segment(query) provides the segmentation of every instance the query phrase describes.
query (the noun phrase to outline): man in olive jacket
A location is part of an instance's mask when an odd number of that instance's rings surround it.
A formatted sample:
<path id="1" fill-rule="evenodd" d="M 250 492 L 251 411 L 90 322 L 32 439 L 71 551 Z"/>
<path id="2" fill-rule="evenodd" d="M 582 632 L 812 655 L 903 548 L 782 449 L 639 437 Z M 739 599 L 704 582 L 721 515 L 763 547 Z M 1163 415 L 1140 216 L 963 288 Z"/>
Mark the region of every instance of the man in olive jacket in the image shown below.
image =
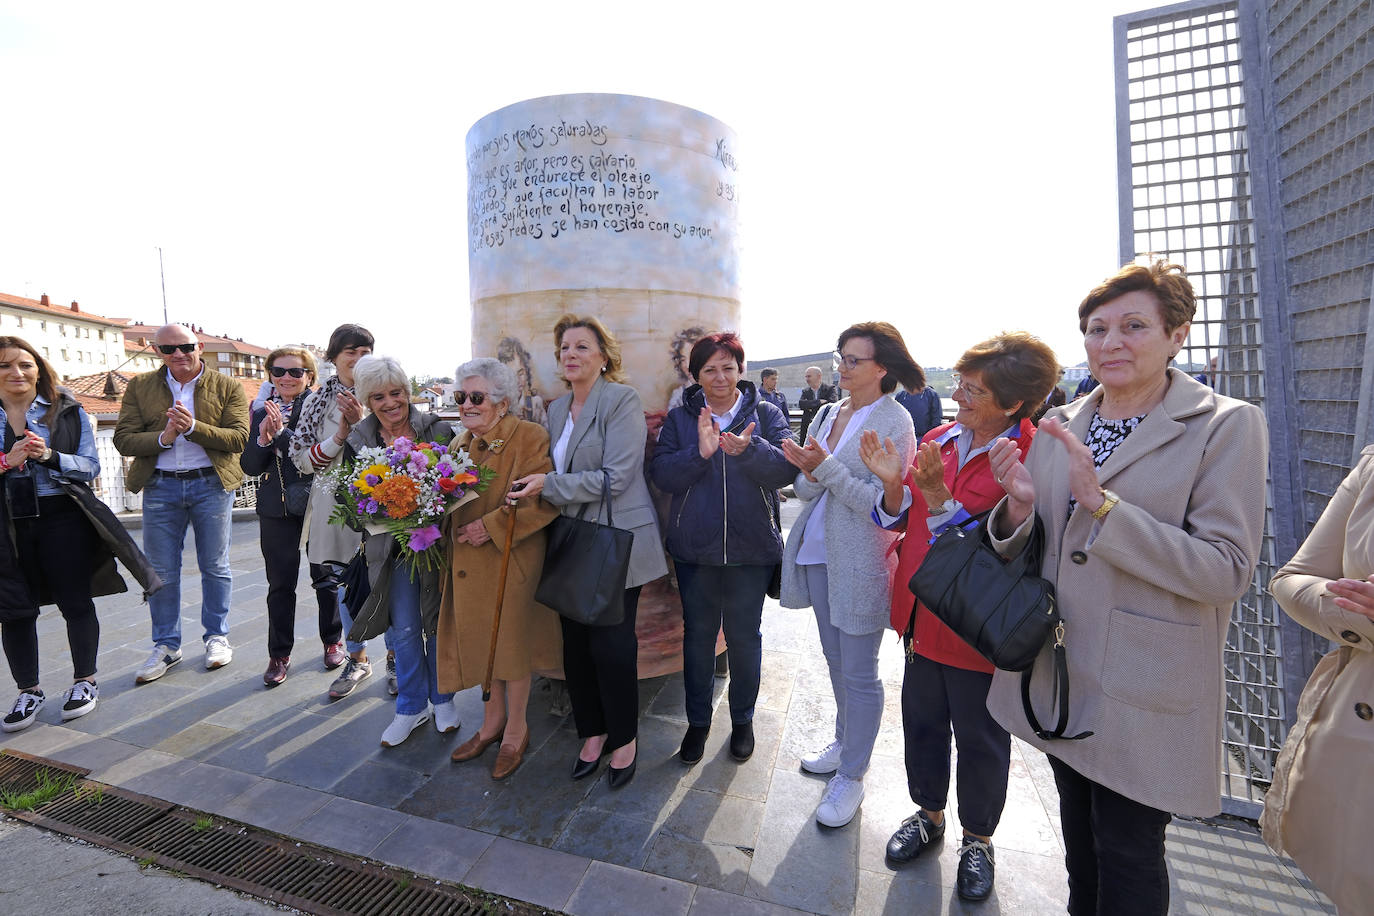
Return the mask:
<path id="1" fill-rule="evenodd" d="M 159 329 L 154 339 L 165 368 L 141 374 L 128 382 L 113 440 L 119 452 L 134 459 L 125 477 L 130 492 L 143 492 L 143 549 L 166 585 L 149 598 L 154 651 L 136 674 L 137 684 L 156 680 L 181 659 L 180 592 L 181 555 L 188 525 L 194 529 L 198 565 L 201 575 L 206 669 L 216 669 L 232 661 L 227 625 L 231 588 L 229 549 L 234 492 L 243 479 L 238 457 L 245 448 L 249 429 L 248 403 L 240 382 L 209 369 L 201 358 L 202 346 L 195 334 L 183 325 L 169 324 Z"/>

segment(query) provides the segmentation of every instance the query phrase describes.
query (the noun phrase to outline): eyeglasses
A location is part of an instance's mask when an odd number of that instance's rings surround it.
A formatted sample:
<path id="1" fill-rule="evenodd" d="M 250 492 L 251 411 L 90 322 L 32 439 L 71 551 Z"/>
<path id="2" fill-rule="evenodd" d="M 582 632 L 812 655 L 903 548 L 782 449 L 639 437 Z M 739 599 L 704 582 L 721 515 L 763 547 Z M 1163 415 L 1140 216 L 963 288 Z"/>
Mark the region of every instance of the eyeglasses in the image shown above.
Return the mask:
<path id="1" fill-rule="evenodd" d="M 179 350 L 185 354 L 193 353 L 198 345 L 197 343 L 183 343 L 181 344 L 161 344 L 157 345 L 157 349 L 164 355 L 170 355 Z"/>
<path id="2" fill-rule="evenodd" d="M 832 355 L 839 365 L 843 365 L 847 369 L 853 371 L 862 361 L 875 361 L 874 357 L 861 357 L 850 355 L 843 355 L 836 350 Z"/>
<path id="3" fill-rule="evenodd" d="M 273 378 L 281 378 L 288 375 L 296 379 L 302 378 L 308 370 L 302 367 L 295 367 L 289 368 L 273 366 L 269 370 Z"/>
<path id="4" fill-rule="evenodd" d="M 957 374 L 952 377 L 955 385 L 954 391 L 963 391 L 968 398 L 972 399 L 978 399 L 988 395 L 988 391 L 969 384 L 963 381 L 961 377 Z"/>
<path id="5" fill-rule="evenodd" d="M 454 398 L 457 405 L 463 406 L 469 399 L 473 406 L 481 406 L 488 397 L 485 393 L 479 391 L 470 393 L 461 390 L 454 393 Z"/>

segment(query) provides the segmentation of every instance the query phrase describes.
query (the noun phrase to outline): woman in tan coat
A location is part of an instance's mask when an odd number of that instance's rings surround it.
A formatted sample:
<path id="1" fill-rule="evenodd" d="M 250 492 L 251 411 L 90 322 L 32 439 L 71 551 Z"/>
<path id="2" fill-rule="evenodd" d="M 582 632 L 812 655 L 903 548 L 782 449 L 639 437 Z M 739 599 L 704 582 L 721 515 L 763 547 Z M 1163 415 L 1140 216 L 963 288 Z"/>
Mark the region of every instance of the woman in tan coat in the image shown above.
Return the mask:
<path id="1" fill-rule="evenodd" d="M 991 452 L 994 477 L 1008 493 L 988 521 L 995 542 L 1004 556 L 1019 553 L 1030 534 L 1032 513 L 1040 517 L 1046 534 L 1041 574 L 1054 583 L 1064 619 L 1068 693 L 1067 725 L 1058 736 L 1032 727 L 1022 703 L 1022 675 L 997 671 L 987 707 L 1005 728 L 1048 754 L 1059 791 L 1071 914 L 1165 914 L 1170 893 L 1163 841 L 1171 813 L 1204 816 L 1220 812 L 1221 726 L 1225 700 L 1221 657 L 1232 603 L 1248 588 L 1257 561 L 1263 527 L 1267 434 L 1262 412 L 1255 406 L 1220 395 L 1170 365 L 1187 338 L 1196 303 L 1192 287 L 1177 265 L 1158 263 L 1128 266 L 1090 292 L 1078 309 L 1089 365 L 1100 386 L 1089 395 L 1047 413 L 1023 466 L 1014 440 L 1000 438 Z M 1028 699 L 1038 721 L 1054 727 L 1060 714 L 1050 645 L 1035 662 Z"/>
<path id="2" fill-rule="evenodd" d="M 1260 823 L 1266 840 L 1277 851 L 1288 854 L 1335 903 L 1341 913 L 1365 913 L 1374 902 L 1374 874 L 1367 865 L 1374 838 L 1374 793 L 1364 775 L 1374 757 L 1374 446 L 1369 446 L 1341 485 L 1297 554 L 1272 578 L 1270 590 L 1283 609 L 1302 625 L 1338 646 L 1319 662 L 1302 694 L 1296 722 L 1279 757 Z"/>
<path id="3" fill-rule="evenodd" d="M 562 649 L 557 614 L 534 601 L 547 541 L 543 530 L 558 514 L 558 509 L 538 501 L 522 502 L 517 513 L 503 506 L 514 479 L 551 470 L 548 434 L 541 425 L 520 420 L 509 410 L 518 389 L 513 371 L 495 359 L 475 359 L 458 367 L 455 376 L 462 388 L 455 393 L 465 430 L 454 442 L 454 447 L 466 449 L 473 461 L 496 472 L 484 493 L 455 511 L 448 524 L 449 587 L 445 589 L 439 615 L 437 665 L 440 691 L 455 691 L 481 684 L 486 672 L 504 543 L 513 518 L 515 524 L 500 621 L 491 692 L 480 729 L 452 753 L 454 763 L 474 759 L 495 742 L 502 744 L 492 770 L 493 779 L 503 779 L 519 767 L 528 744 L 526 713 L 533 671 L 557 669 Z"/>

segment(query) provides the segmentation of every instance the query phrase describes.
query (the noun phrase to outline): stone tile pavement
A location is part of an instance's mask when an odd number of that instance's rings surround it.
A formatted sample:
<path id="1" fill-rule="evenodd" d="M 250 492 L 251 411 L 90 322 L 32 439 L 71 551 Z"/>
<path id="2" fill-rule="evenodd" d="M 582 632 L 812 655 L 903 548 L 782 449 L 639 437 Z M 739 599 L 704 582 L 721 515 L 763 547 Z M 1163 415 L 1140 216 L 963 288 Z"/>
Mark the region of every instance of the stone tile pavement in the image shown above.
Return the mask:
<path id="1" fill-rule="evenodd" d="M 902 656 L 895 638 L 885 644 L 880 665 L 887 688 L 886 708 L 862 811 L 846 829 L 824 829 L 812 817 L 826 781 L 799 770 L 798 756 L 827 742 L 834 708 L 810 612 L 784 610 L 770 601 L 764 619 L 764 683 L 756 719 L 757 748 L 752 760 L 738 765 L 727 752 L 728 712 L 720 703 L 704 760 L 686 768 L 674 756 L 685 725 L 680 675 L 643 681 L 638 774 L 625 790 L 609 792 L 604 769 L 594 778 L 575 783 L 567 777 L 579 743 L 569 717 L 550 716 L 546 693 L 537 689 L 530 716 L 531 742 L 523 767 L 503 783 L 489 779 L 494 748 L 479 760 L 454 766 L 447 755 L 481 722 L 479 690 L 459 695 L 463 726 L 456 737 L 419 729 L 401 748 L 383 749 L 377 740 L 394 713 L 381 676 L 375 676 L 348 699 L 330 703 L 304 576 L 294 666 L 283 686 L 265 690 L 265 586 L 255 520 L 239 520 L 233 530 L 232 665 L 207 673 L 198 644 L 198 577 L 191 559 L 183 574 L 183 628 L 189 639 L 184 661 L 159 682 L 135 688 L 132 674 L 150 649 L 147 609 L 129 595 L 102 599 L 101 704 L 91 716 L 63 725 L 53 703 L 30 730 L 0 737 L 0 745 L 91 768 L 92 778 L 247 822 L 276 832 L 575 914 L 984 913 L 1063 913 L 1066 895 L 1054 784 L 1044 757 L 1024 745 L 1014 745 L 1008 805 L 995 841 L 999 879 L 991 900 L 967 907 L 954 894 L 957 822 L 939 851 L 897 871 L 884 863 L 883 845 L 912 807 L 905 789 L 899 705 Z M 1175 821 L 1168 836 L 1174 912 L 1192 914 L 1333 913 L 1292 864 L 1272 856 L 1247 821 Z M 49 607 L 39 624 L 45 686 L 51 696 L 65 688 L 71 667 L 61 616 Z"/>

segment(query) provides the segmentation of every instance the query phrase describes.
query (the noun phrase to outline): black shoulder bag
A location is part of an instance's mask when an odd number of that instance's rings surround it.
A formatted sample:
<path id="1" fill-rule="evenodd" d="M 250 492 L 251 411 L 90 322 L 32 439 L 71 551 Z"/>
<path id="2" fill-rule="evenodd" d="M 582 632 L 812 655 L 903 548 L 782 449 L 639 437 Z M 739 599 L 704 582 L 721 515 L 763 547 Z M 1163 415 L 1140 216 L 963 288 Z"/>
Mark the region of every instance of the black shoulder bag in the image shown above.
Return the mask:
<path id="1" fill-rule="evenodd" d="M 1069 686 L 1064 638 L 1065 626 L 1058 608 L 1052 584 L 1038 575 L 1043 555 L 1044 531 L 1042 520 L 1036 514 L 1028 543 L 1018 556 L 1004 561 L 990 544 L 982 516 L 948 528 L 937 537 L 909 584 L 910 591 L 936 616 L 999 669 L 1021 672 L 1021 689 L 1024 711 L 1033 730 L 1042 739 L 1078 740 L 1094 734 L 1090 731 L 1070 736 L 1064 734 L 1068 721 Z M 1055 698 L 1059 716 L 1054 731 L 1043 729 L 1030 703 L 1030 680 L 1035 659 L 1049 638 L 1053 637 Z"/>
<path id="2" fill-rule="evenodd" d="M 624 592 L 628 574 L 634 534 L 630 531 L 614 527 L 609 501 L 611 485 L 609 471 L 603 467 L 603 487 L 601 505 L 606 508 L 608 525 L 582 517 L 588 503 L 584 505 L 578 516 L 558 516 L 547 528 L 547 547 L 540 580 L 534 598 L 571 621 L 591 626 L 614 626 L 624 621 Z"/>

